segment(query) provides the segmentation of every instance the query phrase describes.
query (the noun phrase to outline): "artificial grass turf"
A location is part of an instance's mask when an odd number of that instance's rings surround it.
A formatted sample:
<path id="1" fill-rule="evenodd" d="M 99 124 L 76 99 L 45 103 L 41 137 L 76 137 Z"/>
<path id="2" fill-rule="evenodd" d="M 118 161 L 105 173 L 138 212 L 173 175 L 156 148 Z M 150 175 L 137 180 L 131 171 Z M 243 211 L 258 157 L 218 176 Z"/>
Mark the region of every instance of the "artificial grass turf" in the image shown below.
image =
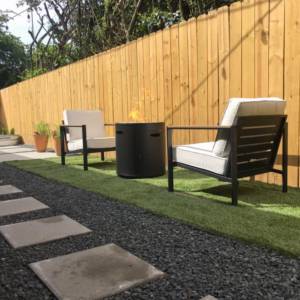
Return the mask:
<path id="1" fill-rule="evenodd" d="M 281 193 L 281 187 L 257 182 L 242 181 L 239 190 L 239 205 L 235 207 L 231 206 L 230 185 L 202 175 L 179 168 L 175 169 L 175 192 L 170 194 L 167 190 L 167 176 L 149 179 L 124 179 L 116 176 L 115 165 L 114 161 L 99 162 L 98 158 L 90 157 L 89 162 L 89 171 L 85 172 L 82 168 L 82 157 L 75 156 L 67 158 L 67 166 L 61 166 L 58 159 L 18 161 L 8 162 L 8 164 L 44 177 L 97 193 L 109 198 L 139 206 L 153 212 L 183 221 L 211 231 L 268 247 L 296 256 L 300 256 L 300 189 L 290 188 L 287 194 Z"/>

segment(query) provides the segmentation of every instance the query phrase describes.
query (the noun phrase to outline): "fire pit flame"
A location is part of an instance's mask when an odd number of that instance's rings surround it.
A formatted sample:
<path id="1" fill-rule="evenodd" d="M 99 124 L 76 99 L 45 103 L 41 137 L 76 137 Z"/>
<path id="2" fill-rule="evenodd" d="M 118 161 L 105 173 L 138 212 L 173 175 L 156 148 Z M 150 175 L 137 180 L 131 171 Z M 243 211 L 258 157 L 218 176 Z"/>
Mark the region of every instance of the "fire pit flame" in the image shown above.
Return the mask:
<path id="1" fill-rule="evenodd" d="M 136 110 L 132 110 L 129 114 L 129 119 L 134 122 L 143 122 L 144 120 L 144 118 L 142 114 L 139 110 L 135 109 Z"/>

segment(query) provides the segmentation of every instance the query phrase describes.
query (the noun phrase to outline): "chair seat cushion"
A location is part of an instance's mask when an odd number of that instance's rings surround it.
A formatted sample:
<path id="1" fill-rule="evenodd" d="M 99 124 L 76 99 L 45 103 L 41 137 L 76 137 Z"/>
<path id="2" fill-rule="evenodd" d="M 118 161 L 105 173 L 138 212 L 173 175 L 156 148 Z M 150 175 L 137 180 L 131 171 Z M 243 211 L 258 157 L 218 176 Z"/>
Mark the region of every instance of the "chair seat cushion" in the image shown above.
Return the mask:
<path id="1" fill-rule="evenodd" d="M 177 162 L 198 168 L 207 170 L 218 174 L 225 175 L 227 171 L 228 161 L 228 157 L 222 157 L 218 156 L 213 153 L 214 142 L 208 142 L 206 143 L 201 143 L 177 146 L 173 148 L 173 160 Z"/>
<path id="2" fill-rule="evenodd" d="M 87 139 L 87 145 L 89 149 L 108 148 L 114 148 L 115 146 L 115 137 L 101 137 L 99 138 L 91 138 Z M 82 139 L 78 139 L 68 142 L 68 150 L 71 151 L 82 150 L 83 148 L 83 144 Z"/>

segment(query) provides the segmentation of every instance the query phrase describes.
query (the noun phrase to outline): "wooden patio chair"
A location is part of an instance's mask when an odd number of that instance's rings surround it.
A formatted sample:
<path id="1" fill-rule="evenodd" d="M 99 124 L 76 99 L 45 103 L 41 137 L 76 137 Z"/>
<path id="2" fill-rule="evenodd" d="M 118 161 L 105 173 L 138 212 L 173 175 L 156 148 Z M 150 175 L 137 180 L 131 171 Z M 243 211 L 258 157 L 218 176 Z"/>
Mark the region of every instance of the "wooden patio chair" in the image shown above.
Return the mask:
<path id="1" fill-rule="evenodd" d="M 288 152 L 287 117 L 284 113 L 286 104 L 284 100 L 277 98 L 251 99 L 237 99 L 230 100 L 222 121 L 220 126 L 210 126 L 206 127 L 192 126 L 175 126 L 167 127 L 168 167 L 168 189 L 171 193 L 174 189 L 173 168 L 177 166 L 201 173 L 231 183 L 232 187 L 232 204 L 237 206 L 238 200 L 238 180 L 242 178 L 270 172 L 278 173 L 282 175 L 282 191 L 287 193 L 287 158 Z M 173 146 L 172 141 L 172 135 L 174 130 L 217 130 L 216 140 L 212 142 L 200 143 L 185 145 Z M 282 169 L 275 169 L 274 166 L 281 139 L 282 139 Z"/>
<path id="2" fill-rule="evenodd" d="M 115 126 L 112 124 L 104 124 L 104 119 L 102 111 L 88 111 L 66 110 L 62 113 L 64 118 L 63 123 L 60 127 L 61 145 L 61 164 L 65 166 L 65 155 L 70 154 L 83 153 L 83 160 L 84 170 L 88 170 L 88 153 L 101 153 L 101 159 L 104 160 L 104 153 L 110 151 L 115 151 L 115 137 L 107 137 L 105 131 L 105 126 Z"/>

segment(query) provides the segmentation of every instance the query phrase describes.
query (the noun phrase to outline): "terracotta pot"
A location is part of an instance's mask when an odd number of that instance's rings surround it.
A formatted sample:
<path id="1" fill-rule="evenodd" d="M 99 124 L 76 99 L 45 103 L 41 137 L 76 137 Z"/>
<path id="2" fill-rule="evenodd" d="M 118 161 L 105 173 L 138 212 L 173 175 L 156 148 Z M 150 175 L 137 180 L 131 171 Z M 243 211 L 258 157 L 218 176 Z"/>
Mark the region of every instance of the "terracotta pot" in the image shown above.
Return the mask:
<path id="1" fill-rule="evenodd" d="M 57 156 L 61 156 L 61 147 L 60 138 L 56 136 L 54 136 L 52 137 L 54 149 Z"/>
<path id="2" fill-rule="evenodd" d="M 45 152 L 47 148 L 48 141 L 48 137 L 49 136 L 45 135 L 34 134 L 34 139 L 35 145 L 37 152 Z"/>

